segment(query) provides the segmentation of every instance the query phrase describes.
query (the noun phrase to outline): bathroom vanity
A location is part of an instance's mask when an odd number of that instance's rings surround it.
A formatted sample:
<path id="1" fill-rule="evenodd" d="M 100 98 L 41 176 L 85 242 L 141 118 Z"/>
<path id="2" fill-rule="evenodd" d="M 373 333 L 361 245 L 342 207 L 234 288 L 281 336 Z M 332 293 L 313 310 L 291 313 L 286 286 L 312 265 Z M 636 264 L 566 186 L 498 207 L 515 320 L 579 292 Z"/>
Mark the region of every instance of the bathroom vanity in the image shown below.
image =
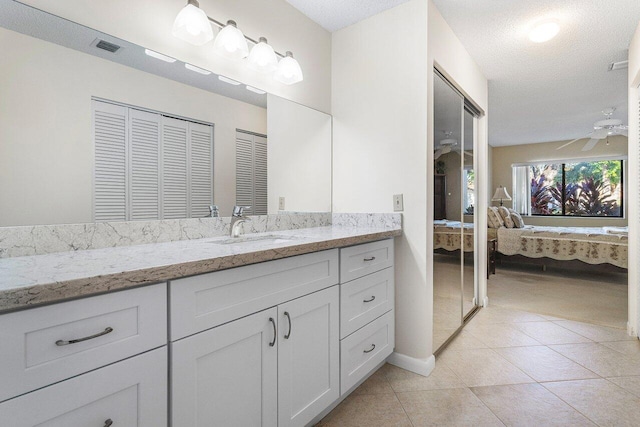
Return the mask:
<path id="1" fill-rule="evenodd" d="M 393 237 L 400 234 L 400 229 L 331 227 L 322 227 L 265 234 L 252 234 L 237 242 L 225 237 L 4 259 L 0 263 L 12 263 L 15 278 L 38 273 L 40 282 L 30 286 L 10 286 L 6 277 L 0 285 L 0 338 L 3 344 L 0 368 L 0 425 L 22 426 L 165 426 L 305 426 L 318 420 L 367 377 L 392 353 L 394 345 L 394 276 Z M 104 263 L 116 266 L 121 258 L 124 266 L 117 272 L 90 271 L 93 259 Z M 84 262 L 84 272 L 63 269 L 65 262 Z M 199 253 L 199 259 L 184 258 L 190 250 Z"/>

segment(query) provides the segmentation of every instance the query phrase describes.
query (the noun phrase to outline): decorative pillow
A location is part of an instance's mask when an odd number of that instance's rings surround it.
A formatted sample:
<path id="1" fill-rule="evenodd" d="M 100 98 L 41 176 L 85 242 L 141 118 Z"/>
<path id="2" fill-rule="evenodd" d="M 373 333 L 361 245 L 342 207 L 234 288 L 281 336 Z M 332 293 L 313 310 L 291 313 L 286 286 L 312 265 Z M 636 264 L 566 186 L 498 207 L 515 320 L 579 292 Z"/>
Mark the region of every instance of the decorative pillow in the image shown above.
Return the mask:
<path id="1" fill-rule="evenodd" d="M 524 228 L 525 226 L 522 216 L 516 211 L 515 210 L 510 208 L 509 211 L 511 217 L 514 223 L 516 228 Z"/>
<path id="2" fill-rule="evenodd" d="M 504 226 L 504 222 L 499 213 L 496 207 L 488 207 L 487 216 L 488 214 L 488 227 L 491 228 L 500 228 Z"/>
<path id="3" fill-rule="evenodd" d="M 497 208 L 500 215 L 504 222 L 505 227 L 508 228 L 514 228 L 514 222 L 511 217 L 510 215 L 510 211 L 505 207 L 501 206 Z"/>

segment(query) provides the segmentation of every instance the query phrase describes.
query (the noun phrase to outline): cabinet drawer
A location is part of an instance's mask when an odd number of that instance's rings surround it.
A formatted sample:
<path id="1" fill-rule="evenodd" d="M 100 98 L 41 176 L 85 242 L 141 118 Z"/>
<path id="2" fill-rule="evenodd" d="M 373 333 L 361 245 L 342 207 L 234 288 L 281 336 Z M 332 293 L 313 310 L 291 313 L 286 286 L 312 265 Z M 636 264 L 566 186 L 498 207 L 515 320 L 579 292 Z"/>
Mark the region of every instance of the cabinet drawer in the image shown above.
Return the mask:
<path id="1" fill-rule="evenodd" d="M 389 239 L 340 249 L 340 282 L 344 283 L 366 275 L 392 266 L 394 262 L 394 239 Z"/>
<path id="2" fill-rule="evenodd" d="M 4 402 L 0 404 L 0 425 L 15 427 L 31 427 L 36 425 L 50 427 L 93 426 L 106 426 L 111 419 L 113 427 L 119 426 L 136 427 L 150 427 L 167 426 L 167 346 L 152 351 L 50 386 Z"/>
<path id="3" fill-rule="evenodd" d="M 340 286 L 341 338 L 344 338 L 373 320 L 390 310 L 394 307 L 394 268 L 388 268 L 352 281 Z"/>
<path id="4" fill-rule="evenodd" d="M 390 311 L 362 328 L 341 341 L 341 395 L 343 395 L 352 387 L 392 353 L 394 346 L 394 311 Z"/>
<path id="5" fill-rule="evenodd" d="M 163 345 L 167 343 L 166 322 L 166 284 L 150 286 L 6 314 L 0 317 L 0 340 L 3 349 L 0 355 L 0 401 L 22 394 Z"/>
<path id="6" fill-rule="evenodd" d="M 325 251 L 235 268 L 172 281 L 170 285 L 171 305 L 171 340 L 173 341 L 279 304 L 286 301 L 320 290 L 338 283 L 338 249 Z"/>

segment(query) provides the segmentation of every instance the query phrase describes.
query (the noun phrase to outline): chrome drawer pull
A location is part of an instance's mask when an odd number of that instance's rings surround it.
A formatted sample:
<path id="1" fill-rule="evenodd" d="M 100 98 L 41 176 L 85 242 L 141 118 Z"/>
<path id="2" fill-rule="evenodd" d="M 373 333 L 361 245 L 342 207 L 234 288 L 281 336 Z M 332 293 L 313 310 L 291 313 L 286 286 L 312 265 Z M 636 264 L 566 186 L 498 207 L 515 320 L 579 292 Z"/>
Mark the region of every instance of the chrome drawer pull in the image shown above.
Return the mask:
<path id="1" fill-rule="evenodd" d="M 370 344 L 372 345 L 371 349 L 362 351 L 365 353 L 369 353 L 372 352 L 375 348 L 376 347 L 375 344 Z"/>
<path id="2" fill-rule="evenodd" d="M 376 259 L 375 256 L 373 256 L 369 258 L 364 258 L 363 261 L 367 262 L 372 261 Z"/>
<path id="3" fill-rule="evenodd" d="M 375 300 L 375 296 L 371 296 L 371 297 L 372 298 L 363 300 L 364 303 L 368 303 L 373 301 Z"/>
<path id="4" fill-rule="evenodd" d="M 285 339 L 289 339 L 291 335 L 292 327 L 292 325 L 290 315 L 289 313 L 285 311 L 284 314 L 287 318 L 288 319 L 289 327 L 288 333 L 284 336 Z"/>
<path id="5" fill-rule="evenodd" d="M 275 345 L 277 337 L 277 332 L 275 320 L 271 317 L 269 319 L 273 326 L 273 330 L 274 334 L 273 341 L 269 343 L 269 346 L 273 347 Z"/>
<path id="6" fill-rule="evenodd" d="M 82 338 L 70 340 L 69 341 L 61 340 L 56 341 L 55 345 L 59 346 L 63 346 L 77 343 L 89 340 L 103 336 L 108 334 L 112 332 L 114 328 L 108 327 L 105 330 L 96 334 Z"/>
<path id="7" fill-rule="evenodd" d="M 102 427 L 107 427 L 112 426 L 113 422 L 111 419 L 107 419 L 105 422 L 104 426 Z"/>

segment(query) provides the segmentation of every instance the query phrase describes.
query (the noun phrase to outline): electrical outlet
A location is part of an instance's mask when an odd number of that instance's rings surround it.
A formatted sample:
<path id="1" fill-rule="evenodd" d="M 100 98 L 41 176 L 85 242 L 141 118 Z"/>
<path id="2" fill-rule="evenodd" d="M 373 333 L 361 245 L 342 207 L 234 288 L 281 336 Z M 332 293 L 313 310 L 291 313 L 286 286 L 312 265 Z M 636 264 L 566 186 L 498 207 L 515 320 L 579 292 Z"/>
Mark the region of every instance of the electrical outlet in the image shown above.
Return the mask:
<path id="1" fill-rule="evenodd" d="M 285 197 L 279 197 L 279 210 L 285 210 Z"/>
<path id="2" fill-rule="evenodd" d="M 403 194 L 398 194 L 393 196 L 393 201 L 394 211 L 396 212 L 403 211 Z"/>

